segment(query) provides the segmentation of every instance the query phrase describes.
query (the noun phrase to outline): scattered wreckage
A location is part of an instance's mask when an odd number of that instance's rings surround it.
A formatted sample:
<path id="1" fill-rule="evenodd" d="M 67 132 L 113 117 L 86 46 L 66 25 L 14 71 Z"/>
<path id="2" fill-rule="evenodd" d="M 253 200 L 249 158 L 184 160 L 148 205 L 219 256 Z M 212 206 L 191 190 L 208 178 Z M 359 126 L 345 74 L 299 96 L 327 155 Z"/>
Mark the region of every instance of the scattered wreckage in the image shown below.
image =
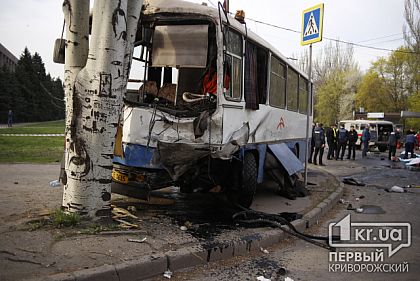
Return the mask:
<path id="1" fill-rule="evenodd" d="M 129 91 L 125 99 L 125 105 L 116 139 L 113 176 L 113 181 L 124 184 L 113 186 L 113 192 L 146 199 L 150 191 L 172 185 L 180 186 L 181 192 L 208 191 L 218 185 L 234 202 L 247 207 L 251 205 L 258 184 L 268 177 L 277 181 L 281 193 L 291 198 L 297 196 L 294 188 L 299 172 L 303 170 L 306 150 L 307 113 L 312 118 L 312 107 L 307 109 L 307 100 L 312 98 L 308 77 L 273 47 L 248 29 L 243 18 L 233 18 L 219 5 L 218 9 L 182 1 L 145 0 L 137 34 L 132 71 L 141 70 L 144 78 L 130 81 L 142 83 L 138 91 Z"/>

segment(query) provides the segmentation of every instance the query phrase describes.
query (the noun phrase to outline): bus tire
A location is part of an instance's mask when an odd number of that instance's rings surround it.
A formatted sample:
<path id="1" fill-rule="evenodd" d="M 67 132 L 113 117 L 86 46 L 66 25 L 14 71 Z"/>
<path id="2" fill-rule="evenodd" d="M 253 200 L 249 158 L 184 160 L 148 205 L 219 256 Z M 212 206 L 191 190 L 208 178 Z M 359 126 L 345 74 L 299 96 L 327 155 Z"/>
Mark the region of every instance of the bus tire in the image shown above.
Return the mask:
<path id="1" fill-rule="evenodd" d="M 380 145 L 382 146 L 378 146 L 378 150 L 381 152 L 385 152 L 387 150 L 387 146 L 386 146 Z"/>
<path id="2" fill-rule="evenodd" d="M 238 204 L 242 206 L 247 208 L 251 205 L 256 191 L 257 185 L 257 171 L 258 173 L 257 163 L 256 159 L 253 153 L 247 151 L 244 156 L 243 162 L 242 164 L 241 175 L 238 180 L 239 182 L 235 185 L 239 186 L 237 190 L 231 190 L 229 193 L 229 198 L 234 204 Z"/>

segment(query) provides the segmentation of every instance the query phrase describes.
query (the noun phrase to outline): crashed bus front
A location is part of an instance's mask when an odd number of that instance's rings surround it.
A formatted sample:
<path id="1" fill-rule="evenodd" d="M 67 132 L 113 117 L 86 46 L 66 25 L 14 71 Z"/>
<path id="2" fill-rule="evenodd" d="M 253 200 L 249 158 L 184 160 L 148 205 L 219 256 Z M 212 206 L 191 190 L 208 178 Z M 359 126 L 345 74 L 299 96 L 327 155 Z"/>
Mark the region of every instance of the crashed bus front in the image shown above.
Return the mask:
<path id="1" fill-rule="evenodd" d="M 294 67 L 286 63 L 286 59 L 260 38 L 246 29 L 245 25 L 228 16 L 221 7 L 217 9 L 181 1 L 146 1 L 137 36 L 137 54 L 133 59 L 141 63 L 142 75 L 140 89 L 135 93 L 128 93 L 121 121 L 122 129 L 117 136 L 113 176 L 114 181 L 128 185 L 115 187 L 115 192 L 132 196 L 147 195 L 149 191 L 175 184 L 182 192 L 207 191 L 216 186 L 227 192 L 235 202 L 245 206 L 250 206 L 258 182 L 262 182 L 265 171 L 278 170 L 283 187 L 292 185 L 293 176 L 303 168 L 302 161 L 306 152 L 305 137 L 306 114 L 311 114 L 311 108 L 306 107 L 309 85 L 307 78 Z"/>

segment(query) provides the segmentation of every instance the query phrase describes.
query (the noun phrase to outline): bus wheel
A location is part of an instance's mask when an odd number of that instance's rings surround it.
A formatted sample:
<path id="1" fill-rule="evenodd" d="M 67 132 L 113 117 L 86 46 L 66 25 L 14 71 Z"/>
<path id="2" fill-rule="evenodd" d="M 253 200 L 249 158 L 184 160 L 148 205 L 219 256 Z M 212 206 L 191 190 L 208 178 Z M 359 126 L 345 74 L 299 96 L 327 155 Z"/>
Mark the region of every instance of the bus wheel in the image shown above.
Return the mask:
<path id="1" fill-rule="evenodd" d="M 387 147 L 385 146 L 378 146 L 379 151 L 381 152 L 385 152 L 387 149 Z"/>
<path id="2" fill-rule="evenodd" d="M 246 152 L 244 156 L 242 167 L 240 172 L 241 174 L 237 181 L 235 190 L 230 190 L 228 195 L 231 202 L 240 205 L 247 208 L 252 204 L 253 198 L 255 194 L 257 185 L 257 163 L 254 155 L 250 152 Z"/>

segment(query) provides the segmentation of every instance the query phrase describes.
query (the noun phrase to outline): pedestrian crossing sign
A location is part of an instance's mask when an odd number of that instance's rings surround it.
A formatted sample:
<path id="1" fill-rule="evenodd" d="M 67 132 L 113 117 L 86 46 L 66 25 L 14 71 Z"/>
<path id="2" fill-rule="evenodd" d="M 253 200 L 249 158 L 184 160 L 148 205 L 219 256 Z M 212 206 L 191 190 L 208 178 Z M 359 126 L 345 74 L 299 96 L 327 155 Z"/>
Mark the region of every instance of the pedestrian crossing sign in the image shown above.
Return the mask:
<path id="1" fill-rule="evenodd" d="M 323 16 L 324 5 L 323 3 L 318 5 L 314 6 L 303 11 L 302 16 L 302 22 L 301 41 L 301 45 L 305 45 L 317 42 L 322 41 Z"/>

